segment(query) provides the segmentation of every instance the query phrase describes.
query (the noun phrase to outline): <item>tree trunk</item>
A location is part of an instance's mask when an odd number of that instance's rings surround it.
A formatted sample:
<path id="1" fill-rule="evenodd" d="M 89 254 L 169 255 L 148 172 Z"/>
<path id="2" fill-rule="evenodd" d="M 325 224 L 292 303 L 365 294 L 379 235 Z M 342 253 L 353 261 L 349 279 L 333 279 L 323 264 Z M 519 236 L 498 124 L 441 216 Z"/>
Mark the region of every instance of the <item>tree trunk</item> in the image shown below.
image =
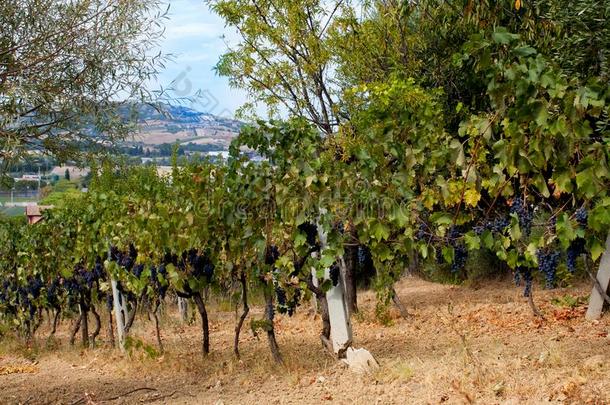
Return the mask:
<path id="1" fill-rule="evenodd" d="M 132 307 L 130 311 L 129 310 L 128 319 L 126 320 L 125 329 L 125 334 L 126 336 L 129 332 L 134 322 L 138 306 L 138 301 L 142 299 L 144 295 L 146 290 L 145 290 L 141 293 L 140 297 L 135 299 L 132 303 Z"/>
<path id="2" fill-rule="evenodd" d="M 328 307 L 328 302 L 325 294 L 314 282 L 313 274 L 310 274 L 308 278 L 305 280 L 308 287 L 315 295 L 319 305 L 319 310 L 321 315 L 322 323 L 322 331 L 320 337 L 323 346 L 332 353 L 334 353 L 332 342 L 330 340 L 331 327 L 330 318 Z"/>
<path id="3" fill-rule="evenodd" d="M 344 257 L 345 267 L 344 276 L 345 298 L 349 316 L 358 312 L 357 297 L 357 282 L 356 278 L 357 258 L 357 252 L 358 246 L 345 246 L 345 253 Z"/>
<path id="4" fill-rule="evenodd" d="M 93 332 L 91 336 L 91 343 L 92 347 L 95 347 L 95 340 L 99 334 L 101 329 L 101 320 L 100 316 L 96 310 L 94 305 L 91 306 L 91 311 L 94 317 L 95 323 L 95 327 Z"/>
<path id="5" fill-rule="evenodd" d="M 115 346 L 115 341 L 113 323 L 112 318 L 113 316 L 112 309 L 108 308 L 108 316 L 107 333 L 108 341 L 111 347 L 114 348 Z"/>
<path id="6" fill-rule="evenodd" d="M 201 295 L 199 292 L 193 293 L 193 299 L 197 307 L 201 317 L 202 322 L 203 340 L 203 354 L 205 355 L 209 354 L 210 350 L 209 333 L 209 325 L 207 313 L 206 308 Z"/>
<path id="7" fill-rule="evenodd" d="M 274 309 L 273 296 L 267 287 L 264 289 L 265 303 L 266 301 L 265 312 L 265 318 L 268 324 L 267 327 L 267 334 L 271 352 L 276 363 L 281 364 L 283 363 L 283 361 L 275 335 L 274 330 Z"/>
<path id="8" fill-rule="evenodd" d="M 80 328 L 81 323 L 82 319 L 82 315 L 79 314 L 79 316 L 75 322 L 75 323 L 71 332 L 70 338 L 69 342 L 72 347 L 75 343 L 75 337 L 77 333 Z"/>
<path id="9" fill-rule="evenodd" d="M 162 342 L 160 331 L 158 314 L 157 314 L 160 304 L 161 303 L 157 300 L 155 307 L 154 307 L 152 312 L 155 324 L 156 336 L 159 349 L 160 353 L 164 353 L 164 348 Z"/>
<path id="10" fill-rule="evenodd" d="M 82 344 L 83 348 L 87 348 L 89 346 L 89 342 L 88 319 L 88 309 L 85 302 L 84 303 L 84 298 L 81 297 L 80 307 L 81 313 L 81 330 Z"/>
<path id="11" fill-rule="evenodd" d="M 55 307 L 55 314 L 53 319 L 52 328 L 49 338 L 54 336 L 57 330 L 58 322 L 59 324 L 59 319 L 61 312 L 61 307 L 57 307 L 56 309 Z"/>
<path id="12" fill-rule="evenodd" d="M 400 299 L 394 287 L 392 287 L 391 292 L 392 296 L 392 300 L 395 305 L 398 309 L 403 319 L 407 319 L 409 316 L 409 314 L 406 308 Z"/>
<path id="13" fill-rule="evenodd" d="M 530 292 L 528 296 L 528 303 L 534 315 L 534 316 L 539 317 L 542 319 L 544 319 L 544 318 L 543 314 L 539 311 L 534 302 L 533 297 L 533 289 L 530 289 Z"/>
<path id="14" fill-rule="evenodd" d="M 234 352 L 235 356 L 239 359 L 240 358 L 239 347 L 239 338 L 242 326 L 249 312 L 248 300 L 247 295 L 247 282 L 245 274 L 246 273 L 242 273 L 240 280 L 242 288 L 242 293 L 243 311 L 239 319 L 235 329 Z"/>

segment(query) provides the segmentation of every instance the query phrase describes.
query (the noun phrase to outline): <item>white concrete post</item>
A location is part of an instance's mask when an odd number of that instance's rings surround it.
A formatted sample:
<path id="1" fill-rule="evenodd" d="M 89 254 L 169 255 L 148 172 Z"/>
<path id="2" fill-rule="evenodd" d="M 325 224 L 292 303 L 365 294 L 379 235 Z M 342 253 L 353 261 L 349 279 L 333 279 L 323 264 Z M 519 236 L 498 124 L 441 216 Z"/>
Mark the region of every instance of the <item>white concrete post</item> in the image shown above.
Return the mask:
<path id="1" fill-rule="evenodd" d="M 180 316 L 182 322 L 187 322 L 188 318 L 188 302 L 185 298 L 179 297 L 178 298 L 178 305 Z"/>
<path id="2" fill-rule="evenodd" d="M 125 351 L 125 312 L 122 294 L 118 291 L 117 281 L 112 277 L 111 282 L 113 297 L 113 302 L 115 317 L 116 321 L 119 344 L 121 351 Z"/>
<path id="3" fill-rule="evenodd" d="M 339 351 L 344 350 L 351 345 L 352 337 L 352 330 L 344 294 L 344 287 L 343 278 L 339 276 L 339 281 L 337 285 L 330 288 L 326 294 L 328 304 L 328 308 L 331 327 L 331 339 L 333 346 L 334 353 L 339 353 Z M 318 234 L 322 250 L 326 247 L 327 241 L 327 236 L 318 223 Z M 325 279 L 330 279 L 330 270 L 325 268 Z"/>
<path id="4" fill-rule="evenodd" d="M 608 292 L 608 287 L 610 283 L 610 235 L 609 233 L 606 243 L 606 249 L 601 258 L 598 272 L 596 278 L 599 285 L 604 292 Z M 596 286 L 593 286 L 592 292 L 590 297 L 589 306 L 586 315 L 586 319 L 591 320 L 599 319 L 601 317 L 605 301 L 603 296 L 598 290 Z"/>

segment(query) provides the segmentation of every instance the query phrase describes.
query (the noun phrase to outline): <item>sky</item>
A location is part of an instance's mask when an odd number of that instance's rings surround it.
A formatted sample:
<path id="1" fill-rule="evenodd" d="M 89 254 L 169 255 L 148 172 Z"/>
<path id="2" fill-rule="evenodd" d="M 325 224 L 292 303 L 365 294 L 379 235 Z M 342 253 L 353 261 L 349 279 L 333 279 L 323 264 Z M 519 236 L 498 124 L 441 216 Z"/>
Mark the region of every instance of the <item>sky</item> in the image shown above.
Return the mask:
<path id="1" fill-rule="evenodd" d="M 171 95 L 178 98 L 193 97 L 199 90 L 201 95 L 193 105 L 187 102 L 187 106 L 202 112 L 206 112 L 223 117 L 232 118 L 236 109 L 246 102 L 246 94 L 239 90 L 230 88 L 227 79 L 217 76 L 213 69 L 219 58 L 226 50 L 226 42 L 235 43 L 237 34 L 226 28 L 222 19 L 211 11 L 203 0 L 170 0 L 169 19 L 166 23 L 165 39 L 162 46 L 163 52 L 172 54 L 174 61 L 167 62 L 166 69 L 158 76 L 158 82 L 167 89 L 174 82 L 172 87 L 176 90 Z"/>

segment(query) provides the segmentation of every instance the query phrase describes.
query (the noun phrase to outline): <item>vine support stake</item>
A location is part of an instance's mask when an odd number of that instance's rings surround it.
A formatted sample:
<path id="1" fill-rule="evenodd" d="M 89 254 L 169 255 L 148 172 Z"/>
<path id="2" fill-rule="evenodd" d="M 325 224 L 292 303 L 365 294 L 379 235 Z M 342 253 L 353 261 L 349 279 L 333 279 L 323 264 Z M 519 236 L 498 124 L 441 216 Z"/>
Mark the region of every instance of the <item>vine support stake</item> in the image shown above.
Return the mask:
<path id="1" fill-rule="evenodd" d="M 596 278 L 596 282 L 592 289 L 588 309 L 586 315 L 586 319 L 591 320 L 595 320 L 600 318 L 604 308 L 605 300 L 605 296 L 607 293 L 610 282 L 610 235 L 609 233 L 606 243 L 606 248 L 601 258 L 598 272 Z"/>
<path id="2" fill-rule="evenodd" d="M 125 350 L 125 329 L 123 307 L 120 303 L 121 298 L 122 298 L 120 293 L 118 290 L 117 283 L 116 279 L 112 278 L 111 283 L 113 295 L 113 301 L 114 311 L 116 322 L 117 328 L 117 332 L 120 350 L 123 351 Z"/>
<path id="3" fill-rule="evenodd" d="M 342 277 L 339 277 L 337 285 L 330 288 L 326 293 L 331 329 L 331 340 L 334 352 L 341 357 L 347 348 L 351 346 L 352 342 L 352 329 L 345 298 L 344 287 Z M 323 231 L 322 226 L 318 223 L 317 225 L 320 242 L 323 251 L 327 244 L 327 234 Z M 330 269 L 325 269 L 325 279 L 330 279 Z"/>
<path id="4" fill-rule="evenodd" d="M 188 302 L 185 298 L 179 297 L 178 298 L 178 306 L 179 310 L 180 318 L 183 323 L 186 323 L 188 320 Z"/>

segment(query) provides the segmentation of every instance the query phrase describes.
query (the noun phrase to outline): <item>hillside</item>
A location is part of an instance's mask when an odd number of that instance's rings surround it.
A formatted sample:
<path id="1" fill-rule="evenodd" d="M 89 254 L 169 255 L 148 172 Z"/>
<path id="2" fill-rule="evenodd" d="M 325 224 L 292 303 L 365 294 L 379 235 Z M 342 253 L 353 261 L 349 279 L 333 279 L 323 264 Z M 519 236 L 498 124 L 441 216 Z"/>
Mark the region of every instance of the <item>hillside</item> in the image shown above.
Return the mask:
<path id="1" fill-rule="evenodd" d="M 178 142 L 182 144 L 191 143 L 201 145 L 216 145 L 220 149 L 227 149 L 231 141 L 237 134 L 243 124 L 239 121 L 233 119 L 216 116 L 208 113 L 200 112 L 184 106 L 161 105 L 159 109 L 143 104 L 138 106 L 137 117 L 139 130 L 128 143 L 146 146 L 157 146 L 165 143 L 170 144 Z"/>

